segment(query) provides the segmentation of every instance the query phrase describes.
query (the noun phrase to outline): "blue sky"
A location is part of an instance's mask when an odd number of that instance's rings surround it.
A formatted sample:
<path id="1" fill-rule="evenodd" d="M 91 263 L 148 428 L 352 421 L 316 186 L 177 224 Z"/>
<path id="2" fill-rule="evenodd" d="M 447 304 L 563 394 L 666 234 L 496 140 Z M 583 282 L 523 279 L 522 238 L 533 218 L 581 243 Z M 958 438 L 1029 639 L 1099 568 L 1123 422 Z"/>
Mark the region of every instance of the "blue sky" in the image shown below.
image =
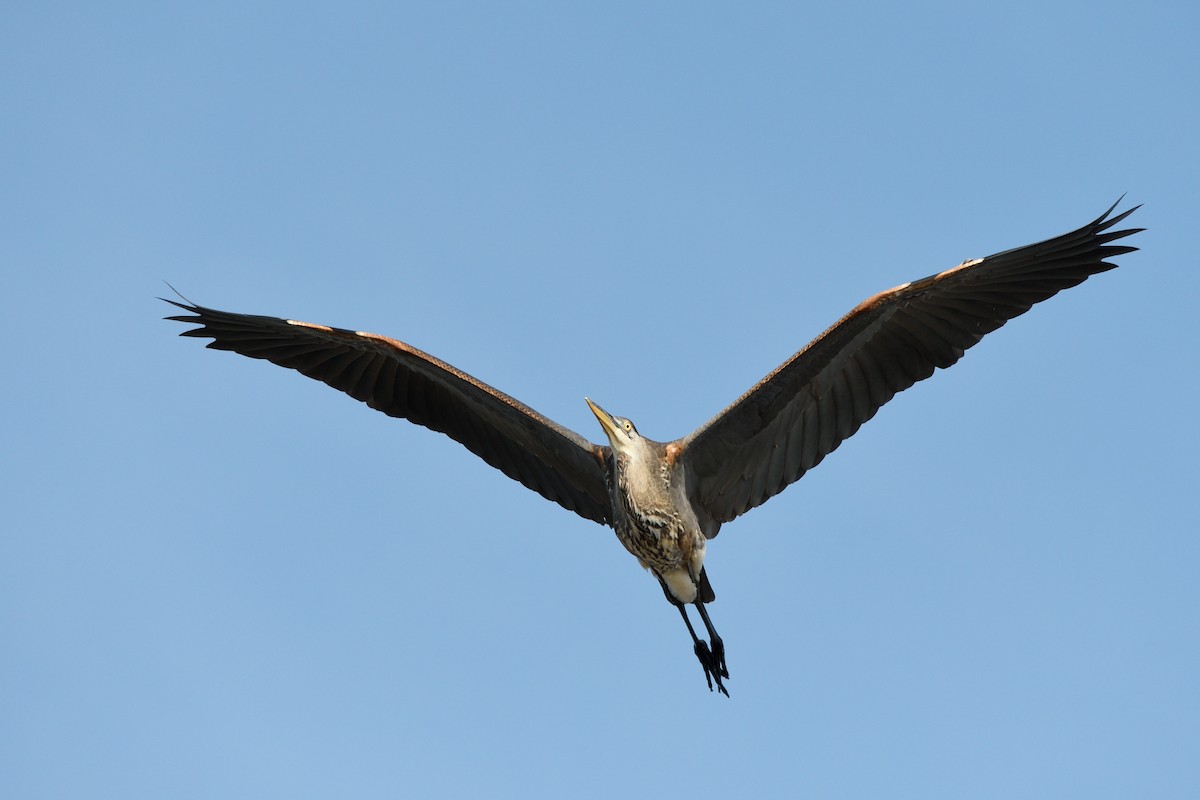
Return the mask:
<path id="1" fill-rule="evenodd" d="M 633 4 L 81 4 L 10 3 L 0 34 L 0 238 L 7 359 L 0 561 L 0 795 L 16 798 L 365 797 L 1194 797 L 1200 794 L 1200 649 L 1195 449 L 1198 165 L 1196 9 L 1183 3 Z M 585 394 L 662 440 L 686 434 L 869 294 L 963 261 L 1058 234 L 1092 218 L 1127 191 L 1143 250 L 990 336 L 953 369 L 902 394 L 800 484 L 724 529 L 709 549 L 714 621 L 728 643 L 732 700 L 708 694 L 678 616 L 609 531 L 561 511 L 434 433 L 382 416 L 323 386 L 262 362 L 207 351 L 162 318 L 167 280 L 198 303 L 382 332 L 438 355 L 598 442 Z"/>

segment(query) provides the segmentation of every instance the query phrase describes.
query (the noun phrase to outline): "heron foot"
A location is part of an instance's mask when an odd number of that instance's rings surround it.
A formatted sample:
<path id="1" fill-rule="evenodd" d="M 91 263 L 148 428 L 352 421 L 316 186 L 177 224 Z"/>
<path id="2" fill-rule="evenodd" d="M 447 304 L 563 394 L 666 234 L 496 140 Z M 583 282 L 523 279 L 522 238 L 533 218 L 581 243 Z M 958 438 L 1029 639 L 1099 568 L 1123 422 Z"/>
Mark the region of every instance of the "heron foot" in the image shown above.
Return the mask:
<path id="1" fill-rule="evenodd" d="M 712 680 L 712 674 L 710 666 L 712 655 L 706 642 L 702 640 L 697 639 L 694 647 L 694 651 L 704 671 L 710 693 L 713 687 Z"/>
<path id="2" fill-rule="evenodd" d="M 719 648 L 719 655 L 710 650 L 709 645 L 702 640 L 696 639 L 694 651 L 704 671 L 709 690 L 712 691 L 715 682 L 717 690 L 728 697 L 729 693 L 722 683 L 722 678 L 729 677 L 724 661 L 724 650 L 723 645 L 718 638 L 714 644 Z"/>
<path id="3" fill-rule="evenodd" d="M 712 661 L 714 672 L 723 678 L 728 678 L 729 674 L 726 663 L 725 656 L 725 648 L 722 639 L 713 633 L 712 640 Z"/>

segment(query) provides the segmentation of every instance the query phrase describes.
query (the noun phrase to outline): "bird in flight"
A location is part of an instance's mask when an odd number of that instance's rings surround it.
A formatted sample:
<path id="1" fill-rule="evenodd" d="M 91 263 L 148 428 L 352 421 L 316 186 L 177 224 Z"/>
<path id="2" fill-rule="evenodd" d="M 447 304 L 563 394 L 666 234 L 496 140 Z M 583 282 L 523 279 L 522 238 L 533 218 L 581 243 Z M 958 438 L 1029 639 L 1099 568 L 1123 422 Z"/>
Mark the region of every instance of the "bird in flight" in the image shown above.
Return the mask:
<path id="1" fill-rule="evenodd" d="M 974 260 L 869 297 L 692 434 L 666 443 L 644 437 L 629 419 L 613 415 L 585 397 L 609 444 L 597 445 L 474 377 L 403 342 L 380 335 L 279 318 L 226 312 L 184 302 L 165 300 L 189 313 L 166 319 L 197 325 L 180 335 L 213 339 L 207 347 L 267 360 L 323 382 L 384 413 L 445 433 L 506 475 L 582 517 L 613 528 L 621 544 L 657 579 L 667 600 L 680 611 L 709 687 L 728 695 L 725 647 L 706 610 L 715 598 L 705 567 L 706 544 L 727 523 L 782 491 L 839 446 L 896 394 L 954 363 L 982 337 L 1060 291 L 1117 266 L 1105 260 L 1138 249 L 1114 242 L 1144 229 L 1111 230 L 1138 207 L 1113 215 L 1116 203 L 1096 220 L 1059 237 Z M 695 607 L 708 639 L 696 634 L 687 606 Z"/>

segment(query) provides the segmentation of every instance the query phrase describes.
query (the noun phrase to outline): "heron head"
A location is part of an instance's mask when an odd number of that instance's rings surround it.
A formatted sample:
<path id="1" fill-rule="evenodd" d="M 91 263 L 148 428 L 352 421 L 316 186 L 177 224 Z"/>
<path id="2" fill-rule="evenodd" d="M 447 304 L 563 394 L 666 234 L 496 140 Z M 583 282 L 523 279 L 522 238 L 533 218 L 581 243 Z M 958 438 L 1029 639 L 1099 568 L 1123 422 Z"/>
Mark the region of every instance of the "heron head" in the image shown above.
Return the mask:
<path id="1" fill-rule="evenodd" d="M 640 435 L 631 420 L 611 415 L 588 398 L 584 399 L 604 430 L 613 448 L 619 452 L 629 450 L 634 443 L 640 440 Z"/>

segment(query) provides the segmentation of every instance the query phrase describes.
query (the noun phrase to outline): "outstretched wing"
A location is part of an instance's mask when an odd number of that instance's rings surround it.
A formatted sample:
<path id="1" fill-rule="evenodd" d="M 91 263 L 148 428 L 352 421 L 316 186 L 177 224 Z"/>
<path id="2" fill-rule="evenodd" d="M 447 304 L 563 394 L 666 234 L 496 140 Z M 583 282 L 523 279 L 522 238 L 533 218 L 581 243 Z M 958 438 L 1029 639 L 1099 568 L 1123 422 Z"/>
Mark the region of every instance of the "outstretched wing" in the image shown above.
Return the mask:
<path id="1" fill-rule="evenodd" d="M 609 524 L 610 504 L 602 466 L 608 447 L 601 447 L 560 426 L 521 403 L 448 364 L 402 342 L 382 336 L 278 318 L 231 313 L 169 300 L 165 301 L 191 313 L 166 319 L 200 325 L 180 335 L 213 338 L 207 347 L 263 359 L 321 381 L 385 413 L 445 433 L 503 473 L 567 509 L 600 523 Z"/>
<path id="2" fill-rule="evenodd" d="M 870 297 L 702 427 L 675 444 L 687 470 L 691 495 L 709 517 L 709 532 L 772 497 L 814 467 L 899 392 L 953 364 L 982 337 L 1062 290 L 1080 283 L 1090 276 L 1116 267 L 1104 260 L 1138 248 L 1110 243 L 1143 229 L 1109 230 L 1137 207 L 1110 218 L 1116 204 L 1096 220 L 1073 232 L 1043 242 L 995 254 Z"/>

